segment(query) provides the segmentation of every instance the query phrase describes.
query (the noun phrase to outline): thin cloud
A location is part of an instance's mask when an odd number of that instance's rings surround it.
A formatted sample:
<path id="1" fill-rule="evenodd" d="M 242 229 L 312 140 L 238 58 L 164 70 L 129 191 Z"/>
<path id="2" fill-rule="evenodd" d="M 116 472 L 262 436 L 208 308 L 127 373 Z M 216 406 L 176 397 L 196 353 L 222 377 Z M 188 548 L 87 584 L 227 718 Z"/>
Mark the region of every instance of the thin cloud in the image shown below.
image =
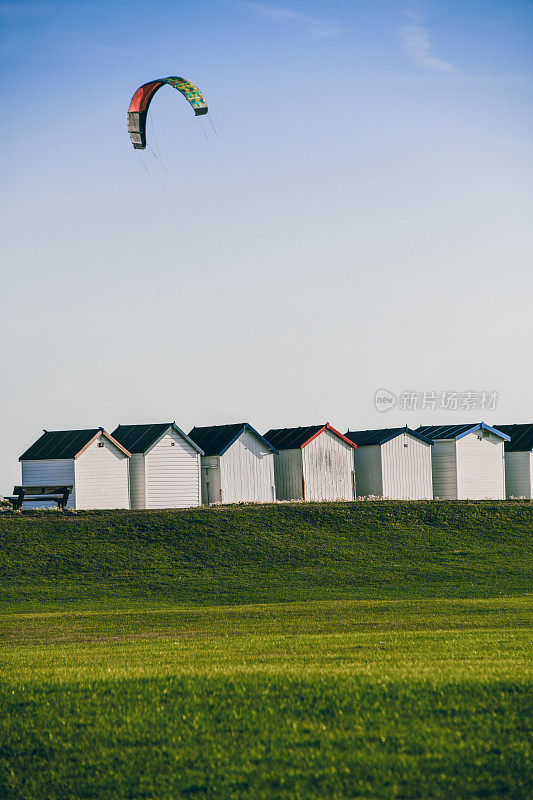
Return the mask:
<path id="1" fill-rule="evenodd" d="M 293 24 L 312 36 L 319 38 L 331 38 L 337 35 L 341 32 L 341 28 L 335 25 L 328 23 L 307 15 L 288 9 L 268 5 L 263 3 L 255 2 L 244 2 L 240 4 L 258 15 L 276 22 Z"/>
<path id="2" fill-rule="evenodd" d="M 450 63 L 437 57 L 433 53 L 433 48 L 431 36 L 428 30 L 419 19 L 412 16 L 412 21 L 400 27 L 398 34 L 403 46 L 403 49 L 416 65 L 425 69 L 437 72 L 450 72 L 454 70 L 454 66 Z"/>

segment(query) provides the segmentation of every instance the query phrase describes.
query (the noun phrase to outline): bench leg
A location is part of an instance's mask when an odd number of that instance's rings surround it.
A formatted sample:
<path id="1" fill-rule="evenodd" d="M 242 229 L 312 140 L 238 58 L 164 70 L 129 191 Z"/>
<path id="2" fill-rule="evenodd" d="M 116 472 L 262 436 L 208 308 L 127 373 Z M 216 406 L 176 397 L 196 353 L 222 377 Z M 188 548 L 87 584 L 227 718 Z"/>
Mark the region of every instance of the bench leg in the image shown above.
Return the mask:
<path id="1" fill-rule="evenodd" d="M 62 511 L 64 511 L 68 502 L 69 494 L 68 490 L 65 493 L 64 491 L 60 502 L 60 507 Z"/>

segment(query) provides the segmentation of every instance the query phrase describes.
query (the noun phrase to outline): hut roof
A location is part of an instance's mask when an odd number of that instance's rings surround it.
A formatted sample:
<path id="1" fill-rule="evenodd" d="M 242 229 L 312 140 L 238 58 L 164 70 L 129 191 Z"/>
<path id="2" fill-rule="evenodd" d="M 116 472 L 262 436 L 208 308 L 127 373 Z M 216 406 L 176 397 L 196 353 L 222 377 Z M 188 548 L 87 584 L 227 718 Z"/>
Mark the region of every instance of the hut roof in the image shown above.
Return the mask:
<path id="1" fill-rule="evenodd" d="M 44 431 L 37 441 L 32 445 L 19 457 L 19 461 L 28 460 L 76 459 L 95 439 L 104 436 L 128 456 L 130 452 L 118 441 L 102 428 L 91 429 L 58 431 Z"/>
<path id="2" fill-rule="evenodd" d="M 510 442 L 505 442 L 505 450 L 509 452 L 518 451 L 529 451 L 533 450 L 533 424 L 524 424 L 498 425 L 497 429 L 510 436 Z"/>
<path id="3" fill-rule="evenodd" d="M 406 426 L 402 427 L 377 429 L 358 431 L 347 431 L 346 436 L 359 447 L 364 446 L 377 445 L 381 445 L 395 438 L 401 434 L 406 433 L 430 445 L 433 444 L 432 440 L 428 437 L 419 432 L 413 430 Z"/>
<path id="4" fill-rule="evenodd" d="M 301 449 L 307 445 L 322 432 L 327 430 L 341 439 L 354 448 L 356 448 L 356 444 L 330 425 L 328 422 L 324 424 L 312 426 L 291 428 L 271 429 L 265 434 L 265 438 L 271 442 L 278 450 L 297 449 Z"/>
<path id="5" fill-rule="evenodd" d="M 434 440 L 444 439 L 453 440 L 458 440 L 469 434 L 478 430 L 485 430 L 492 433 L 506 441 L 510 441 L 510 437 L 502 431 L 492 427 L 483 422 L 478 423 L 471 423 L 459 425 L 431 426 L 421 426 L 417 428 L 417 432 Z"/>
<path id="6" fill-rule="evenodd" d="M 175 422 L 160 423 L 131 425 L 119 425 L 112 434 L 118 441 L 132 453 L 144 453 L 156 444 L 171 427 L 189 442 L 193 448 L 203 455 L 203 452 L 196 442 L 194 441 L 177 426 Z"/>
<path id="7" fill-rule="evenodd" d="M 229 448 L 241 435 L 244 431 L 249 431 L 256 435 L 271 451 L 277 454 L 276 448 L 272 446 L 271 442 L 256 431 L 250 424 L 241 422 L 233 424 L 209 426 L 195 427 L 189 432 L 189 436 L 201 447 L 205 456 L 222 456 Z"/>

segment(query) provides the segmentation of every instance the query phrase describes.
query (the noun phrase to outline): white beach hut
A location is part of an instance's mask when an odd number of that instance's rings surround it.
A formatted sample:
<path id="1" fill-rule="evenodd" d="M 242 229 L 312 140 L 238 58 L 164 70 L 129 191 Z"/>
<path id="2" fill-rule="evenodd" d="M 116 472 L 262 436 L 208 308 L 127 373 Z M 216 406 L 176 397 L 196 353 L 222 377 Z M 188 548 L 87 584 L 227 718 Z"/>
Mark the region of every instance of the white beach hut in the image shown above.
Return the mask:
<path id="1" fill-rule="evenodd" d="M 510 441 L 505 443 L 505 482 L 507 498 L 533 498 L 533 424 L 497 425 L 497 429 L 510 436 Z"/>
<path id="2" fill-rule="evenodd" d="M 173 422 L 155 424 L 119 425 L 111 435 L 131 453 L 130 466 L 130 493 L 132 509 L 146 509 L 179 508 L 197 506 L 201 504 L 200 477 L 200 458 L 203 451 Z"/>
<path id="3" fill-rule="evenodd" d="M 345 436 L 357 445 L 354 456 L 357 497 L 373 496 L 412 500 L 413 499 L 433 499 L 431 454 L 432 440 L 406 427 L 358 431 L 348 431 Z"/>
<path id="4" fill-rule="evenodd" d="M 356 445 L 328 423 L 327 424 L 306 427 L 273 429 L 268 431 L 264 436 L 278 451 L 274 461 L 277 499 L 282 500 L 355 500 L 355 484 L 353 455 Z"/>
<path id="5" fill-rule="evenodd" d="M 195 427 L 189 433 L 190 438 L 205 452 L 201 459 L 202 485 L 202 503 L 272 502 L 276 499 L 273 460 L 276 449 L 248 423 L 238 423 L 226 425 Z"/>
<path id="6" fill-rule="evenodd" d="M 420 426 L 417 432 L 433 440 L 432 455 L 433 493 L 435 498 L 444 499 L 505 499 L 505 489 L 504 444 L 510 437 L 498 429 L 481 422 L 472 424 L 437 426 Z"/>
<path id="7" fill-rule="evenodd" d="M 22 486 L 72 485 L 73 489 L 66 507 L 70 509 L 119 509 L 130 508 L 128 471 L 130 452 L 102 428 L 84 430 L 44 431 L 41 437 L 19 457 L 22 470 Z"/>

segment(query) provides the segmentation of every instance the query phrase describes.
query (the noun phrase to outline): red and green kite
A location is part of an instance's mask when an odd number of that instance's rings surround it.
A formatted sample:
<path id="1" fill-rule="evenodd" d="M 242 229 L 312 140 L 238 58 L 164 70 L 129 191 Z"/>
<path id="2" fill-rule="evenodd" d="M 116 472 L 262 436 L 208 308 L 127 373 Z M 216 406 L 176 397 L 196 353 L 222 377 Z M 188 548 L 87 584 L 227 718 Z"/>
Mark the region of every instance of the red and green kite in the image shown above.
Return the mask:
<path id="1" fill-rule="evenodd" d="M 134 149 L 146 149 L 146 120 L 149 106 L 155 94 L 163 85 L 168 84 L 180 92 L 190 104 L 197 116 L 207 114 L 208 108 L 205 99 L 199 89 L 184 78 L 171 76 L 165 78 L 154 80 L 139 87 L 133 95 L 128 112 L 128 130 Z"/>

